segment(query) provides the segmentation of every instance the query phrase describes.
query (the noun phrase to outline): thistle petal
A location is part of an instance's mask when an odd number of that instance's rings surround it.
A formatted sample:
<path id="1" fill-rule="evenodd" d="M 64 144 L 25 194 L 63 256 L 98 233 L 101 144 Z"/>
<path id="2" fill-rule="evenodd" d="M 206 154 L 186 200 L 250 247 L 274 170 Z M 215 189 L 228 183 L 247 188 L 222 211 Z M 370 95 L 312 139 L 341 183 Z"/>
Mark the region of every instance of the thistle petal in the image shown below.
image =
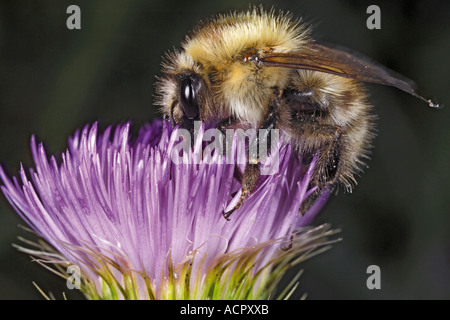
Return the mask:
<path id="1" fill-rule="evenodd" d="M 37 144 L 35 138 L 31 138 L 31 149 L 36 168 L 27 175 L 24 169 L 20 169 L 20 181 L 16 178 L 10 179 L 0 166 L 1 188 L 7 199 L 25 222 L 54 249 L 42 244 L 40 250 L 20 248 L 44 261 L 61 266 L 62 262 L 79 265 L 83 274 L 83 292 L 91 299 L 144 299 L 268 298 L 277 280 L 293 262 L 328 243 L 326 239 L 334 233 L 327 228 L 314 237 L 309 237 L 297 228 L 308 226 L 330 195 L 323 193 L 312 208 L 303 217 L 298 213 L 301 203 L 315 190 L 309 187 L 315 160 L 306 168 L 298 154 L 280 139 L 275 151 L 269 155 L 267 161 L 278 160 L 279 167 L 276 174 L 261 176 L 258 186 L 227 222 L 221 213 L 239 197 L 240 184 L 234 173 L 238 164 L 231 163 L 220 152 L 204 153 L 203 142 L 204 126 L 199 130 L 195 146 L 183 155 L 186 163 L 174 164 L 173 159 L 174 152 L 178 152 L 179 132 L 163 121 L 158 120 L 141 128 L 137 136 L 132 140 L 130 123 L 107 128 L 99 134 L 97 123 L 85 126 L 71 137 L 60 163 L 53 157 L 48 157 L 42 144 Z M 230 155 L 235 161 L 245 147 L 235 136 Z"/>

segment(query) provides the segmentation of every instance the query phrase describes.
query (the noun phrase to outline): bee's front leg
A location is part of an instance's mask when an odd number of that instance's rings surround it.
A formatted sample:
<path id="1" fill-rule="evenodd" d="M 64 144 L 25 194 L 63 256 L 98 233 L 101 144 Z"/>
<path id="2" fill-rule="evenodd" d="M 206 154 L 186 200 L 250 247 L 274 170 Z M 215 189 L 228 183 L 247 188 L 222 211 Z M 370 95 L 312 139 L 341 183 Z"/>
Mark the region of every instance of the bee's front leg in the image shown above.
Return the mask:
<path id="1" fill-rule="evenodd" d="M 239 199 L 235 206 L 227 212 L 223 211 L 223 215 L 225 219 L 230 220 L 230 216 L 232 213 L 240 208 L 246 199 L 252 192 L 255 188 L 257 184 L 258 180 L 260 176 L 260 172 L 258 164 L 249 163 L 246 167 L 243 174 L 241 172 L 240 175 L 242 177 L 241 184 L 242 182 L 241 189 L 241 194 Z"/>
<path id="2" fill-rule="evenodd" d="M 229 220 L 230 215 L 241 207 L 245 200 L 255 189 L 257 185 L 260 175 L 259 160 L 259 143 L 262 138 L 269 144 L 270 139 L 268 139 L 270 134 L 270 130 L 275 127 L 278 115 L 278 108 L 274 108 L 272 107 L 266 118 L 266 121 L 260 126 L 255 138 L 251 143 L 257 151 L 257 154 L 252 156 L 251 157 L 249 153 L 249 162 L 245 168 L 244 173 L 239 172 L 238 176 L 242 177 L 241 180 L 241 194 L 239 199 L 232 209 L 223 212 L 223 217 Z M 260 133 L 264 134 L 264 137 L 260 135 Z M 266 130 L 259 131 L 264 128 Z M 237 166 L 235 170 L 239 170 Z M 266 149 L 269 150 L 270 146 Z M 276 101 L 275 104 L 279 104 Z"/>

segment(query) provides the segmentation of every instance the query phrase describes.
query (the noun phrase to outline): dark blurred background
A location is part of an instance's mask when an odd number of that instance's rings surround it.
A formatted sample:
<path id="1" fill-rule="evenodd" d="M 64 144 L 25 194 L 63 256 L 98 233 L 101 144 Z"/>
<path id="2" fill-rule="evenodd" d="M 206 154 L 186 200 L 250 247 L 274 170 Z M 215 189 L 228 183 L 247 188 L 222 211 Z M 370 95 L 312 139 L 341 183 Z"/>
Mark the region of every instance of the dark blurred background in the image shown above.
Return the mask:
<path id="1" fill-rule="evenodd" d="M 323 41 L 339 44 L 360 52 L 416 81 L 422 94 L 449 106 L 439 111 L 428 108 L 426 104 L 396 89 L 368 84 L 373 103 L 379 116 L 379 132 L 370 165 L 352 194 L 341 194 L 333 198 L 317 219 L 316 224 L 327 222 L 342 230 L 341 235 L 344 239 L 329 251 L 303 264 L 304 273 L 300 280 L 300 285 L 293 298 L 307 292 L 310 299 L 450 299 L 450 208 L 449 185 L 450 133 L 449 129 L 450 101 L 450 1 L 327 1 L 295 0 L 250 2 L 290 11 L 296 16 L 302 16 L 315 27 L 314 35 Z M 161 56 L 178 44 L 197 22 L 217 13 L 248 8 L 248 3 L 233 1 L 93 1 L 1 0 L 0 5 L 0 161 L 11 174 L 17 175 L 20 161 L 26 166 L 32 166 L 29 148 L 30 135 L 34 134 L 46 144 L 49 153 L 59 153 L 65 150 L 67 137 L 84 124 L 97 120 L 104 126 L 129 120 L 139 126 L 158 115 L 153 99 L 155 76 L 159 75 Z M 33 280 L 46 292 L 52 291 L 59 300 L 64 290 L 69 299 L 81 299 L 83 295 L 65 288 L 65 281 L 48 272 L 12 247 L 18 235 L 27 235 L 17 226 L 22 222 L 0 194 L 0 299 L 43 299 L 32 284 Z M 67 30 L 66 25 L 66 9 L 72 3 L 81 7 L 81 30 Z M 381 8 L 381 30 L 370 30 L 366 28 L 367 8 L 372 3 Z M 368 290 L 366 268 L 373 264 L 381 267 L 381 290 Z"/>

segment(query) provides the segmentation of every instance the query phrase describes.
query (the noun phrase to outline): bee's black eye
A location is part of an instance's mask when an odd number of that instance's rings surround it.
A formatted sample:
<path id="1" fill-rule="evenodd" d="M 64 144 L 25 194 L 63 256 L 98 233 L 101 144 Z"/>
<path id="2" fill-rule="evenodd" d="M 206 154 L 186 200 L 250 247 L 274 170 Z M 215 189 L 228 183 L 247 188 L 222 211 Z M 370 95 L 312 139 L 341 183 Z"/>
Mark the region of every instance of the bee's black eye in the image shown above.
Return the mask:
<path id="1" fill-rule="evenodd" d="M 192 76 L 183 76 L 179 84 L 179 98 L 181 107 L 185 116 L 190 119 L 198 119 L 199 113 L 199 108 L 197 99 L 198 91 L 200 85 L 199 80 Z"/>

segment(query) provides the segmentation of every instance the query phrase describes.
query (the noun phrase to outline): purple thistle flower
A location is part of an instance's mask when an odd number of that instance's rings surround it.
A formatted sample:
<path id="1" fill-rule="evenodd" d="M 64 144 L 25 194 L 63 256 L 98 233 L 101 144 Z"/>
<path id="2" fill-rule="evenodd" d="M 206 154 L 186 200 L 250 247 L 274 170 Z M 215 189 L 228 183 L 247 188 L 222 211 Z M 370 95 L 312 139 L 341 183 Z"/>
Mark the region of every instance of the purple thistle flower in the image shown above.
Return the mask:
<path id="1" fill-rule="evenodd" d="M 206 157 L 196 164 L 174 164 L 171 157 L 174 147 L 178 142 L 177 130 L 159 120 L 142 128 L 134 141 L 130 137 L 130 124 L 118 125 L 114 130 L 111 126 L 99 134 L 97 124 L 86 126 L 69 140 L 69 146 L 59 163 L 54 156 L 48 158 L 43 146 L 31 138 L 31 151 L 37 169 L 29 169 L 29 177 L 21 165 L 19 178 L 10 179 L 0 166 L 1 189 L 10 203 L 26 223 L 52 247 L 42 244 L 40 249 L 18 248 L 35 256 L 42 263 L 54 265 L 62 277 L 68 278 L 63 266 L 78 265 L 81 271 L 83 292 L 90 299 L 228 299 L 268 298 L 283 274 L 290 265 L 308 257 L 313 251 L 328 243 L 326 237 L 333 233 L 328 227 L 306 228 L 328 198 L 329 194 L 322 194 L 312 208 L 302 217 L 298 211 L 301 204 L 314 190 L 308 188 L 315 160 L 306 168 L 302 161 L 291 149 L 289 144 L 278 143 L 277 152 L 268 157 L 280 157 L 278 174 L 262 176 L 256 189 L 229 221 L 222 217 L 223 210 L 239 197 L 240 184 L 234 175 L 236 165 L 226 163 L 224 156 L 216 152 L 212 155 L 203 155 L 201 145 L 197 142 L 187 155 L 188 159 Z M 231 150 L 234 157 L 242 143 L 235 138 Z M 201 142 L 204 131 L 203 126 L 198 134 Z"/>

